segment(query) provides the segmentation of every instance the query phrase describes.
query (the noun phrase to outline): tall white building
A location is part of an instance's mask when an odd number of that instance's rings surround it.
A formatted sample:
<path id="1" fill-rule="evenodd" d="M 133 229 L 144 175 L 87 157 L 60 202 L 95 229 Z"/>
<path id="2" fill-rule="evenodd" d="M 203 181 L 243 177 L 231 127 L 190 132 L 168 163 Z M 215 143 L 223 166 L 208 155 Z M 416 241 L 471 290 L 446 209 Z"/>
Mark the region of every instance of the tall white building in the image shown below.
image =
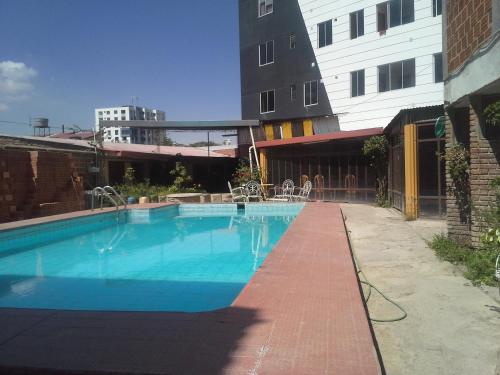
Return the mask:
<path id="1" fill-rule="evenodd" d="M 112 107 L 95 109 L 95 122 L 96 130 L 100 131 L 100 121 L 133 121 L 137 120 L 154 121 L 165 121 L 165 112 L 155 109 L 149 109 L 144 107 L 132 106 L 128 106 Z M 165 131 L 157 129 L 131 127 L 123 126 L 113 126 L 104 128 L 104 142 L 125 143 L 152 144 L 162 140 L 165 136 Z"/>
<path id="2" fill-rule="evenodd" d="M 353 1 L 349 0 L 338 1 L 324 0 L 311 1 L 299 0 L 300 7 L 326 91 L 333 111 L 338 115 L 341 130 L 353 130 L 367 127 L 386 126 L 401 109 L 429 106 L 443 103 L 442 45 L 442 29 L 441 0 L 394 0 L 382 2 L 378 0 Z M 331 24 L 331 40 L 328 34 L 329 25 L 324 22 Z"/>
<path id="3" fill-rule="evenodd" d="M 240 0 L 240 50 L 242 105 L 243 119 L 257 118 L 270 125 L 280 126 L 290 133 L 282 123 L 305 121 L 312 121 L 315 133 L 361 129 L 386 126 L 401 109 L 443 104 L 441 0 L 313 0 Z M 297 134 L 303 134 L 298 127 Z"/>

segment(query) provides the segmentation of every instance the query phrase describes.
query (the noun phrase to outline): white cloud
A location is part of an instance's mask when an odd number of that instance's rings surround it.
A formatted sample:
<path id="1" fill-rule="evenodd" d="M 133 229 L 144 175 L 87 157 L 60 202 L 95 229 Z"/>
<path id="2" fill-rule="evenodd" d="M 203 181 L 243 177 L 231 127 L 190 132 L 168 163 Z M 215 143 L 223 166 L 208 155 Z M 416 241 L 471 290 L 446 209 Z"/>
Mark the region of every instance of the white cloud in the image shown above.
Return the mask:
<path id="1" fill-rule="evenodd" d="M 0 61 L 0 111 L 6 111 L 8 108 L 8 103 L 16 101 L 25 100 L 30 96 L 34 88 L 32 81 L 37 75 L 37 71 L 35 69 L 28 67 L 23 62 L 4 61 Z"/>

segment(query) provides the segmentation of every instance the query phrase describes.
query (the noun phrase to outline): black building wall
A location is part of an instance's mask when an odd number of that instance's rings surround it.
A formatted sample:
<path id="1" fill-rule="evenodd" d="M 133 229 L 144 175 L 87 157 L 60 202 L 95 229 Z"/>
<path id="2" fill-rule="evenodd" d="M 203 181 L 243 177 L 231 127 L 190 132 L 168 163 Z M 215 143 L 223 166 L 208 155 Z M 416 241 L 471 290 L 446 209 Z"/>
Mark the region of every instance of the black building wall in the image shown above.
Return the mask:
<path id="1" fill-rule="evenodd" d="M 279 120 L 318 117 L 332 114 L 331 108 L 324 85 L 320 82 L 321 76 L 297 0 L 274 0 L 273 13 L 258 18 L 258 0 L 239 0 L 240 50 L 240 60 L 242 115 L 242 119 Z M 304 107 L 304 82 L 317 80 L 319 84 L 318 91 L 318 105 Z M 259 67 L 259 44 L 274 40 L 274 63 Z M 275 111 L 271 113 L 260 114 L 260 92 L 275 89 Z M 295 101 L 290 100 L 290 84 L 296 84 L 297 94 Z M 293 50 L 288 46 L 291 33 L 296 34 L 296 46 Z"/>

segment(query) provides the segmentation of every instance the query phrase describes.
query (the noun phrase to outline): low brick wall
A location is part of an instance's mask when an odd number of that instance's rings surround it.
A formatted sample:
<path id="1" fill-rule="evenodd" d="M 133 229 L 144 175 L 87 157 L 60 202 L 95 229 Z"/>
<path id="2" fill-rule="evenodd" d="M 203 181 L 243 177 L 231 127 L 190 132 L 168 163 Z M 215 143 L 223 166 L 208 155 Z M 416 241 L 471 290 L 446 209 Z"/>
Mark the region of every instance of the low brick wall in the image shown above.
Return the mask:
<path id="1" fill-rule="evenodd" d="M 87 172 L 88 168 L 93 162 L 92 154 L 71 153 L 48 151 L 0 150 L 0 222 L 5 222 L 80 210 L 84 208 L 84 197 L 83 192 L 84 181 L 88 176 Z"/>

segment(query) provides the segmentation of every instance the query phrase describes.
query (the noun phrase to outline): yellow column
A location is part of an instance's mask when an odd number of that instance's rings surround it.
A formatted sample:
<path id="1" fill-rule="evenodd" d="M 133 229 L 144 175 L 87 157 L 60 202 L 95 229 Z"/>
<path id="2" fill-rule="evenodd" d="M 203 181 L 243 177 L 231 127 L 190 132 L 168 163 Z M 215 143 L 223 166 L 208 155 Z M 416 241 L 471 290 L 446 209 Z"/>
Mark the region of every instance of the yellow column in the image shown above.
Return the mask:
<path id="1" fill-rule="evenodd" d="M 281 126 L 282 126 L 282 131 L 283 139 L 292 138 L 292 123 L 290 122 L 283 122 Z"/>
<path id="2" fill-rule="evenodd" d="M 312 120 L 308 119 L 306 120 L 304 120 L 303 123 L 304 136 L 312 136 L 313 134 L 313 127 Z"/>
<path id="3" fill-rule="evenodd" d="M 261 174 L 262 183 L 267 183 L 267 157 L 266 150 L 264 149 L 260 149 L 259 152 L 259 158 Z"/>
<path id="4" fill-rule="evenodd" d="M 418 217 L 418 185 L 417 162 L 417 129 L 415 124 L 409 124 L 404 126 L 404 146 L 405 168 L 404 170 L 405 174 L 405 214 L 408 219 L 413 220 Z"/>
<path id="5" fill-rule="evenodd" d="M 274 139 L 274 135 L 273 126 L 272 124 L 265 124 L 264 127 L 265 134 L 266 140 L 272 140 Z"/>

